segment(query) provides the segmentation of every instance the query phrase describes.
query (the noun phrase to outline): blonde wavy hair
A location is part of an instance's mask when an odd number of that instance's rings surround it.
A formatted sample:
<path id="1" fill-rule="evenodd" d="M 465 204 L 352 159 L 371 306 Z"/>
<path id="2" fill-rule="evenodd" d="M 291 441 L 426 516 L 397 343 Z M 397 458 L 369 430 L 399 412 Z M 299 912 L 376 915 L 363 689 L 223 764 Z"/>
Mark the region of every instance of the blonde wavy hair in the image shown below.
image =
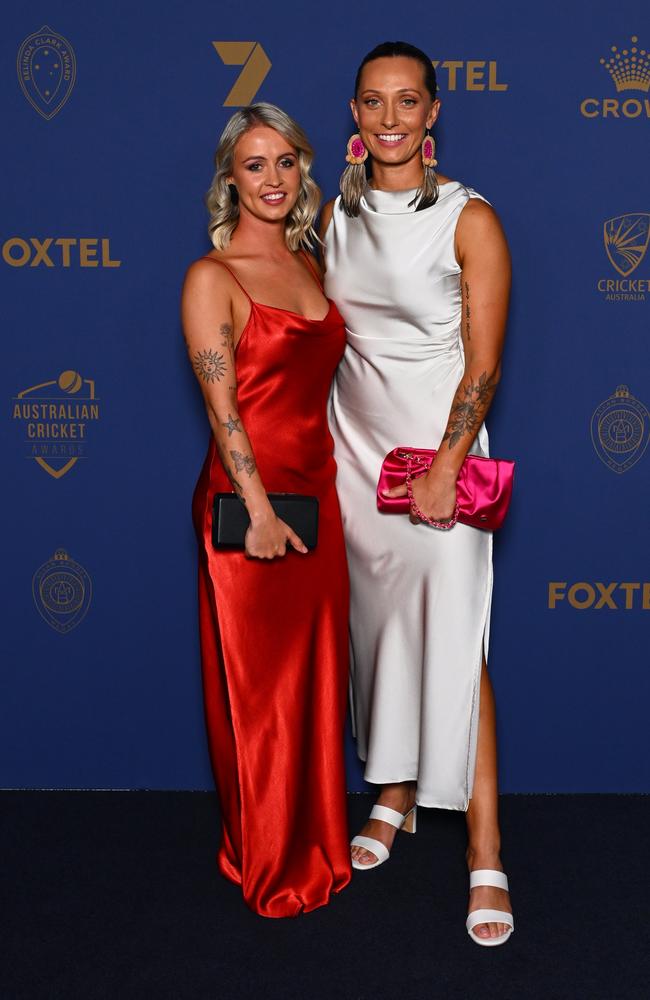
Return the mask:
<path id="1" fill-rule="evenodd" d="M 243 108 L 232 115 L 221 135 L 215 155 L 215 173 L 210 187 L 206 195 L 206 204 L 210 215 L 208 232 L 215 249 L 222 250 L 227 247 L 239 220 L 239 210 L 238 199 L 233 198 L 227 178 L 232 175 L 235 145 L 243 135 L 256 126 L 266 126 L 278 131 L 296 151 L 301 179 L 300 191 L 296 202 L 286 219 L 285 237 L 288 248 L 295 252 L 302 246 L 310 250 L 318 238 L 313 226 L 321 203 L 321 191 L 309 173 L 313 159 L 313 150 L 302 128 L 287 114 L 276 106 L 269 103 L 260 102 Z"/>

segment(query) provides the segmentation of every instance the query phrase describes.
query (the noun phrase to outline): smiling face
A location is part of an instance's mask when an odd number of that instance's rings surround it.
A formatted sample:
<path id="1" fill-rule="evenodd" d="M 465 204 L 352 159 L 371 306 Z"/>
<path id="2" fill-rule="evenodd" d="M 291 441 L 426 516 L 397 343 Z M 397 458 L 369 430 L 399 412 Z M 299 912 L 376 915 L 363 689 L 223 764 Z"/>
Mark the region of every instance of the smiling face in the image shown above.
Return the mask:
<path id="1" fill-rule="evenodd" d="M 301 178 L 297 151 L 281 134 L 271 127 L 259 125 L 254 127 L 241 136 L 234 149 L 232 174 L 228 181 L 236 186 L 239 198 L 240 213 L 246 212 L 264 221 L 275 222 L 284 220 L 296 203 L 300 192 Z"/>
<path id="2" fill-rule="evenodd" d="M 417 60 L 404 56 L 375 58 L 363 67 L 356 97 L 351 103 L 351 108 L 363 142 L 376 163 L 391 165 L 406 164 L 418 155 L 426 129 L 431 127 L 439 114 L 440 102 L 432 99 L 426 87 L 424 70 Z"/>

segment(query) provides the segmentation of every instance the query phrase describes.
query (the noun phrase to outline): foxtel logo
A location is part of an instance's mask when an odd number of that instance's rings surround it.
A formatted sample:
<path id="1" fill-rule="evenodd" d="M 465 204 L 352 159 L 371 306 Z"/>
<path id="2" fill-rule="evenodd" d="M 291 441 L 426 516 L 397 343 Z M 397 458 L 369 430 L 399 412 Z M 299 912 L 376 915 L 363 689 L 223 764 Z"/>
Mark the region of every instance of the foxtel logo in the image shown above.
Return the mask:
<path id="1" fill-rule="evenodd" d="M 583 581 L 571 584 L 553 581 L 548 583 L 548 607 L 555 610 L 560 602 L 567 601 L 570 606 L 580 610 L 592 608 L 596 610 L 606 608 L 616 610 L 631 610 L 635 609 L 650 610 L 650 582 L 614 582 L 608 583 L 596 582 L 592 583 Z"/>

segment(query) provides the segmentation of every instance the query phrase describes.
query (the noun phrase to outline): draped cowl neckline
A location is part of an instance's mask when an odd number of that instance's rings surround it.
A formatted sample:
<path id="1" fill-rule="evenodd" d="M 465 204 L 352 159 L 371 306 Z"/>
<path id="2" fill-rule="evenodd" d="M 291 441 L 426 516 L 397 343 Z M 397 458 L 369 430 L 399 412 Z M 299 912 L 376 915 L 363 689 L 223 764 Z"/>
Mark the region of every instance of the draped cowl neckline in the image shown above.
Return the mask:
<path id="1" fill-rule="evenodd" d="M 418 189 L 414 188 L 396 191 L 375 189 L 366 184 L 362 198 L 362 206 L 372 212 L 383 215 L 402 215 L 415 213 L 415 207 L 413 203 Z M 452 192 L 463 186 L 457 181 L 450 181 L 440 185 L 438 201 L 423 212 L 435 210 L 436 206 Z"/>

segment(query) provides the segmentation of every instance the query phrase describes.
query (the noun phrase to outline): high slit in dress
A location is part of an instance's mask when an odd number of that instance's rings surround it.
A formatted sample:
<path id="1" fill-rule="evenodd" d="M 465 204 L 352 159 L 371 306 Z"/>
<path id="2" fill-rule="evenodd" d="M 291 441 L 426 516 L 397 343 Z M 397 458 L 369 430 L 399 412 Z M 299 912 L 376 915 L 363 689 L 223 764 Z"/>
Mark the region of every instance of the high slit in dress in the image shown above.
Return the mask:
<path id="1" fill-rule="evenodd" d="M 466 811 L 472 791 L 475 766 L 481 663 L 487 651 L 492 580 L 492 534 L 460 523 L 448 532 L 410 523 L 408 516 L 378 513 L 375 490 L 384 456 L 396 446 L 436 449 L 441 441 L 464 366 L 461 326 L 460 268 L 453 247 L 458 216 L 469 199 L 480 195 L 455 181 L 441 185 L 437 203 L 419 212 L 414 212 L 415 191 L 365 191 L 358 217 L 347 217 L 338 198 L 325 237 L 327 264 L 326 289 L 341 311 L 347 327 L 347 347 L 333 386 L 330 419 L 338 471 L 337 480 L 350 568 L 353 712 L 359 757 L 366 762 L 365 779 L 378 784 L 416 780 L 418 804 Z M 488 456 L 488 435 L 482 424 L 470 453 Z"/>

